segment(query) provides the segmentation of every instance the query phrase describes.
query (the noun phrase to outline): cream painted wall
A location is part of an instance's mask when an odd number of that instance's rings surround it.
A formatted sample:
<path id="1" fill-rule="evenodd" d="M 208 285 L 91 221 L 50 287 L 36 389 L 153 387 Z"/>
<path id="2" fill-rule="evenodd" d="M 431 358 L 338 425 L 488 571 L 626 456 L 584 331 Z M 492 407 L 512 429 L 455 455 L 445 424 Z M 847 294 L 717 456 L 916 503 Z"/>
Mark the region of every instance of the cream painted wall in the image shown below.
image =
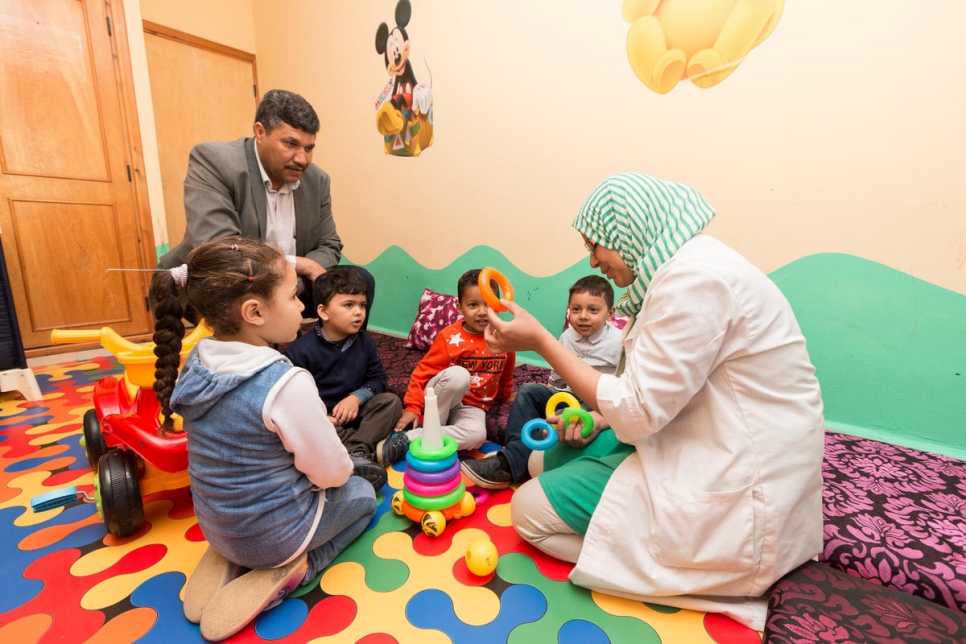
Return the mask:
<path id="1" fill-rule="evenodd" d="M 401 246 L 425 266 L 441 269 L 475 245 L 492 246 L 523 270 L 537 276 L 556 274 L 586 255 L 568 223 L 594 185 L 611 173 L 634 169 L 697 186 L 720 213 L 710 229 L 768 272 L 812 252 L 838 251 L 877 261 L 966 295 L 966 194 L 961 176 L 966 165 L 966 87 L 954 56 L 966 7 L 960 0 L 929 0 L 928 9 L 882 0 L 788 2 L 777 29 L 720 85 L 702 91 L 686 81 L 664 96 L 651 91 L 632 74 L 624 47 L 628 26 L 620 16 L 621 3 L 537 0 L 480 4 L 447 0 L 415 0 L 409 31 L 417 79 L 428 82 L 431 67 L 435 99 L 435 144 L 415 160 L 385 156 L 374 123 L 375 98 L 387 79 L 382 59 L 373 48 L 377 24 L 392 21 L 395 1 L 325 2 L 314 0 L 197 0 L 193 3 L 141 0 L 145 18 L 257 54 L 260 90 L 282 87 L 301 93 L 314 104 L 323 121 L 315 161 L 332 174 L 334 209 L 349 259 L 367 264 L 391 245 Z"/>
<path id="2" fill-rule="evenodd" d="M 704 91 L 686 82 L 664 96 L 650 91 L 632 74 L 624 48 L 628 25 L 620 18 L 621 3 L 537 0 L 481 4 L 448 0 L 414 0 L 409 31 L 417 79 L 428 82 L 427 63 L 432 69 L 435 100 L 435 144 L 416 160 L 384 156 L 374 122 L 374 102 L 387 77 L 373 43 L 377 24 L 393 20 L 394 0 L 365 3 L 253 0 L 255 34 L 262 88 L 285 87 L 302 93 L 314 104 L 324 121 L 316 161 L 333 175 L 335 211 L 350 259 L 365 264 L 396 243 L 429 267 L 443 267 L 475 244 L 494 246 L 531 275 L 551 275 L 581 259 L 584 252 L 568 222 L 597 182 L 616 171 L 637 170 L 698 186 L 720 214 L 709 230 L 741 251 L 767 272 L 806 254 L 837 250 L 877 261 L 966 294 L 966 196 L 961 176 L 966 165 L 966 85 L 954 56 L 966 7 L 960 0 L 933 0 L 919 9 L 892 0 L 830 0 L 788 1 L 777 29 L 722 84 Z"/>

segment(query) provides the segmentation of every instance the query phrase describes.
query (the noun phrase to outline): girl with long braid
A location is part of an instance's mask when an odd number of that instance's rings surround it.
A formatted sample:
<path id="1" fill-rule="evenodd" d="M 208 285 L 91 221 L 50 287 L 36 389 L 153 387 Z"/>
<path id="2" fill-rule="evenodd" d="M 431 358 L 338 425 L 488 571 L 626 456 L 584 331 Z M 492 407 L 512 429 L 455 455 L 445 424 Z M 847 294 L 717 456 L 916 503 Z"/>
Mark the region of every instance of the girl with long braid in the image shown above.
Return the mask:
<path id="1" fill-rule="evenodd" d="M 515 491 L 510 519 L 522 537 L 550 555 L 575 563 L 572 582 L 605 593 L 684 608 L 724 613 L 760 632 L 767 613 L 766 591 L 780 576 L 822 552 L 822 462 L 824 446 L 823 408 L 819 386 L 793 311 L 775 283 L 724 243 L 701 233 L 715 213 L 694 188 L 635 173 L 611 176 L 591 194 L 573 222 L 590 254 L 590 264 L 626 291 L 616 310 L 632 318 L 623 335 L 621 358 L 615 375 L 603 375 L 566 350 L 538 321 L 513 302 L 504 302 L 514 319 L 504 322 L 491 310 L 485 336 L 491 352 L 536 350 L 594 411 L 595 431 L 582 440 L 579 423 L 557 428 L 562 440 L 544 455 L 542 472 Z"/>
<path id="2" fill-rule="evenodd" d="M 298 585 L 310 581 L 365 529 L 376 511 L 374 488 L 364 479 L 352 476 L 353 465 L 318 396 L 312 375 L 294 366 L 272 346 L 295 339 L 302 320 L 296 273 L 281 251 L 262 242 L 233 237 L 200 244 L 189 255 L 187 265 L 155 273 L 151 290 L 156 300 L 157 393 L 168 424 L 171 411 L 182 416 L 188 441 L 190 483 L 196 517 L 209 545 L 184 590 L 185 617 L 199 624 L 205 640 L 221 640 L 239 631 L 263 611 L 279 603 Z M 179 377 L 177 367 L 183 333 L 181 292 L 213 331 L 213 337 L 201 339 L 187 357 Z"/>

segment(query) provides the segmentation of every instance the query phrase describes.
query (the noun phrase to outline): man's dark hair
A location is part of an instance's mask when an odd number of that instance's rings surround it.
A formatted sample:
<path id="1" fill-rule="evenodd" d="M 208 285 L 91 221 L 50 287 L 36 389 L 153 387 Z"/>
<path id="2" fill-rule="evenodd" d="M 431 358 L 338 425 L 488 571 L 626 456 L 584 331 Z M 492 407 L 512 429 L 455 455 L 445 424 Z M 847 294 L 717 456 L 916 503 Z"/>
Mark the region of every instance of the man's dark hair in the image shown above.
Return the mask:
<path id="1" fill-rule="evenodd" d="M 323 305 L 327 306 L 335 295 L 364 295 L 368 292 L 366 283 L 358 271 L 351 267 L 343 266 L 337 266 L 328 270 L 316 279 L 313 288 L 313 299 L 316 307 Z"/>
<path id="2" fill-rule="evenodd" d="M 255 117 L 255 122 L 260 122 L 269 134 L 284 122 L 292 127 L 314 135 L 318 132 L 320 125 L 318 117 L 312 106 L 300 95 L 284 90 L 273 89 L 266 93 L 259 104 Z"/>
<path id="3" fill-rule="evenodd" d="M 473 269 L 464 273 L 459 279 L 457 291 L 458 301 L 462 302 L 465 290 L 469 287 L 478 286 L 479 280 L 479 276 L 483 269 Z M 498 297 L 502 296 L 497 282 L 491 279 L 490 286 L 492 290 Z"/>
<path id="4" fill-rule="evenodd" d="M 609 281 L 598 275 L 589 275 L 579 279 L 569 290 L 569 296 L 573 296 L 576 293 L 588 293 L 593 296 L 603 297 L 607 305 L 608 309 L 614 307 L 614 291 Z"/>

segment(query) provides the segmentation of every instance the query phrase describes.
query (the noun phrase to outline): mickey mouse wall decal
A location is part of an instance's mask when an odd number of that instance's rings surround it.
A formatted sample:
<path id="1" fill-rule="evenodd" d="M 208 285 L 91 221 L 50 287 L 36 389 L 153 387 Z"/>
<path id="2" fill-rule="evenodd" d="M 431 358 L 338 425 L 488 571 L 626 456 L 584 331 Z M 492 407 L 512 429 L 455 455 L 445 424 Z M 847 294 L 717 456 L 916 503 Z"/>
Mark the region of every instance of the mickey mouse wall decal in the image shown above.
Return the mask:
<path id="1" fill-rule="evenodd" d="M 433 143 L 433 98 L 431 85 L 418 84 L 410 61 L 411 45 L 406 28 L 411 20 L 412 8 L 409 0 L 398 0 L 395 11 L 395 26 L 391 29 L 384 21 L 377 29 L 375 41 L 376 51 L 384 57 L 385 67 L 390 77 L 376 101 L 376 128 L 384 138 L 384 149 L 387 154 L 398 156 L 418 156 Z"/>

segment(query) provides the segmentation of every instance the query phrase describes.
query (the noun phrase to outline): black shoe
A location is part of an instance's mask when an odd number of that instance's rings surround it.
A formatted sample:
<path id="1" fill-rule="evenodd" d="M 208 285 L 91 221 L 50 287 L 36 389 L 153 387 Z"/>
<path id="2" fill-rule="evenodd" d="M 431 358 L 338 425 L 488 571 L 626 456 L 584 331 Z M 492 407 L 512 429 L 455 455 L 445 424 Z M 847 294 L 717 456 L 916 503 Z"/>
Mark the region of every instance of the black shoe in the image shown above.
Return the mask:
<path id="1" fill-rule="evenodd" d="M 494 490 L 505 489 L 509 487 L 514 480 L 506 457 L 501 452 L 496 452 L 491 455 L 480 459 L 461 461 L 461 472 L 476 485 L 482 488 Z"/>
<path id="2" fill-rule="evenodd" d="M 355 452 L 349 455 L 354 467 L 354 474 L 366 480 L 373 486 L 374 490 L 378 493 L 387 482 L 388 479 L 386 470 L 372 461 L 371 459 L 361 452 Z"/>
<path id="3" fill-rule="evenodd" d="M 394 463 L 405 458 L 410 442 L 405 432 L 396 432 L 378 443 L 375 450 L 378 463 L 383 467 L 388 467 Z"/>

